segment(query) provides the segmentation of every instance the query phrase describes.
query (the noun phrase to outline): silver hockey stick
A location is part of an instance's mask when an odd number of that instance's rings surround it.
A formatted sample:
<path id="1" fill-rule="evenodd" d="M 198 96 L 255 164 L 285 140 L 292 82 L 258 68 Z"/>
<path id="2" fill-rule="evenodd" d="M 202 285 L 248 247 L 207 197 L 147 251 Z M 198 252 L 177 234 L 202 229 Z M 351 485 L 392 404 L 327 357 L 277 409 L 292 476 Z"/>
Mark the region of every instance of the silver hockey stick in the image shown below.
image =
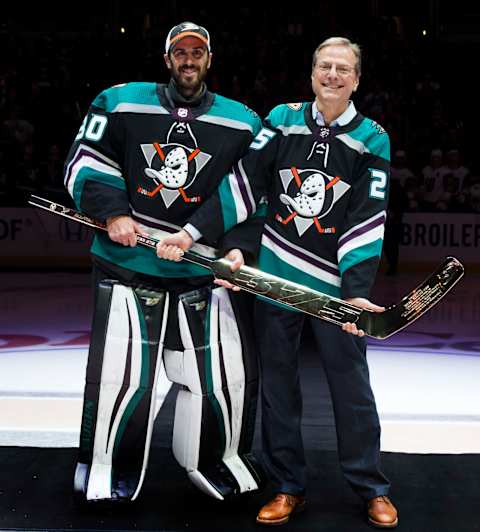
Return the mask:
<path id="1" fill-rule="evenodd" d="M 464 274 L 464 267 L 456 257 L 447 257 L 441 265 L 421 284 L 407 295 L 398 303 L 387 307 L 384 312 L 378 313 L 359 308 L 345 301 L 248 266 L 243 266 L 235 272 L 231 272 L 229 260 L 221 259 L 211 259 L 187 250 L 181 259 L 208 268 L 217 278 L 224 279 L 246 291 L 283 305 L 338 325 L 349 322 L 354 323 L 369 336 L 378 339 L 385 339 L 400 331 L 417 319 L 439 302 Z M 106 225 L 79 212 L 35 195 L 31 195 L 28 203 L 32 205 L 91 227 L 106 231 Z M 155 250 L 159 240 L 137 234 L 137 243 Z"/>

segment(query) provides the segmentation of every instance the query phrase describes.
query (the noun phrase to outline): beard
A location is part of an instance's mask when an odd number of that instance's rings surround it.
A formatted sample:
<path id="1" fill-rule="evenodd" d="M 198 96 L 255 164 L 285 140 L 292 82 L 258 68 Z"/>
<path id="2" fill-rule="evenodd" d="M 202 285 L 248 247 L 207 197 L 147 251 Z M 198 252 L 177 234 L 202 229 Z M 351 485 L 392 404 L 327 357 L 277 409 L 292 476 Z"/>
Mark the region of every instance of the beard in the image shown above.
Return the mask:
<path id="1" fill-rule="evenodd" d="M 172 66 L 171 74 L 177 86 L 179 91 L 183 96 L 190 97 L 199 93 L 202 87 L 207 71 L 207 65 L 200 67 L 189 65 L 184 65 L 180 67 Z"/>

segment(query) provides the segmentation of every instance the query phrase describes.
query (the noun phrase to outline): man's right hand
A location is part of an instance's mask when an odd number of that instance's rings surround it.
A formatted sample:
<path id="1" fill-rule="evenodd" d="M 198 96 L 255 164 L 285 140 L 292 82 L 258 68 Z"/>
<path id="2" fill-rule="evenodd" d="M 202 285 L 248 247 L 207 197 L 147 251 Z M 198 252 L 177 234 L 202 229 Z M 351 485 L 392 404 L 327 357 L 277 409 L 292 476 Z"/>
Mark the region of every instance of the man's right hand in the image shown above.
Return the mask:
<path id="1" fill-rule="evenodd" d="M 113 241 L 123 245 L 133 247 L 137 245 L 136 234 L 138 233 L 147 236 L 142 230 L 139 224 L 128 215 L 121 215 L 119 216 L 115 216 L 107 219 L 106 223 L 109 237 Z"/>
<path id="2" fill-rule="evenodd" d="M 179 262 L 182 258 L 183 252 L 188 250 L 194 243 L 193 239 L 189 233 L 183 229 L 178 232 L 170 235 L 162 239 L 157 245 L 157 257 L 164 259 Z"/>

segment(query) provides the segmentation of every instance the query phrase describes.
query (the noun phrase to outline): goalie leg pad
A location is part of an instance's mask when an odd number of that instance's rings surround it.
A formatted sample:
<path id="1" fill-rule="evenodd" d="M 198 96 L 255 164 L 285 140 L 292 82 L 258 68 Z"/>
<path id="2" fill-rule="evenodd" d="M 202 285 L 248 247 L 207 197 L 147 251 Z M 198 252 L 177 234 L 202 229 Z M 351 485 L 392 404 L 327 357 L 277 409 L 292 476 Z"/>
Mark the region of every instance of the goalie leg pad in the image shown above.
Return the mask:
<path id="1" fill-rule="evenodd" d="M 259 489 L 265 479 L 263 473 L 250 452 L 254 428 L 258 382 L 257 362 L 253 351 L 247 324 L 237 319 L 242 307 L 240 303 L 233 303 L 227 289 L 206 287 L 179 296 L 178 319 L 184 351 L 165 351 L 165 362 L 168 379 L 184 385 L 177 398 L 173 436 L 173 451 L 177 460 L 187 471 L 192 482 L 204 492 L 219 499 L 236 494 Z"/>
<path id="2" fill-rule="evenodd" d="M 168 309 L 168 294 L 130 287 L 111 281 L 103 281 L 98 286 L 89 354 L 80 440 L 79 459 L 75 475 L 74 490 L 77 498 L 89 501 L 133 501 L 139 494 L 145 474 L 156 409 L 154 392 L 159 374 L 164 373 L 162 352 Z"/>

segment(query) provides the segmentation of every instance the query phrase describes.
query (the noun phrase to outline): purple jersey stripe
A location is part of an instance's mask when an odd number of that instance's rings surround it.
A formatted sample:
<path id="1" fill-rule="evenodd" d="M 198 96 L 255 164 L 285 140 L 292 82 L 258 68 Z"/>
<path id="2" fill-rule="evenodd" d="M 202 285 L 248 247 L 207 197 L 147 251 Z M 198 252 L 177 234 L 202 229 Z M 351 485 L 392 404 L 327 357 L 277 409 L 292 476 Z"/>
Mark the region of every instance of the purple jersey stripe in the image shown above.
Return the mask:
<path id="1" fill-rule="evenodd" d="M 238 184 L 241 195 L 249 216 L 254 212 L 254 206 L 251 201 L 245 185 L 245 183 L 240 171 L 238 164 L 233 164 L 233 172 Z"/>
<path id="2" fill-rule="evenodd" d="M 345 236 L 340 237 L 338 242 L 339 248 L 343 245 L 355 238 L 365 233 L 374 228 L 384 224 L 386 219 L 385 214 L 382 215 L 363 226 L 357 229 Z"/>
<path id="3" fill-rule="evenodd" d="M 78 149 L 78 150 L 75 154 L 74 158 L 67 167 L 65 178 L 65 185 L 67 188 L 72 175 L 72 169 L 75 164 L 79 161 L 82 156 L 86 155 L 106 165 L 111 167 L 119 172 L 119 168 L 115 168 L 108 162 L 104 159 L 99 156 L 94 152 L 82 147 Z"/>
<path id="4" fill-rule="evenodd" d="M 333 267 L 329 266 L 318 260 L 317 260 L 310 256 L 301 252 L 299 250 L 289 246 L 283 240 L 279 239 L 275 233 L 266 225 L 264 229 L 264 233 L 277 245 L 286 251 L 299 258 L 324 271 L 337 277 L 339 277 L 339 271 Z"/>

